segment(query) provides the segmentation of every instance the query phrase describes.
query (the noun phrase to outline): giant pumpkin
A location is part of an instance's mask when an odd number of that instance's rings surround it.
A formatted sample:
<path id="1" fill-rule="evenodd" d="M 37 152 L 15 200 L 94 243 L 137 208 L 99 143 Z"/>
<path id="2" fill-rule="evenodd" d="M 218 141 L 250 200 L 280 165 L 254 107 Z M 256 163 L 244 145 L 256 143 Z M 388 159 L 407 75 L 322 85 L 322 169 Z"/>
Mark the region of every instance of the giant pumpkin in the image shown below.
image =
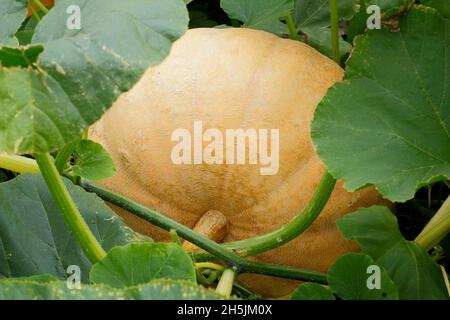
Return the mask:
<path id="1" fill-rule="evenodd" d="M 101 184 L 190 227 L 194 227 L 204 214 L 212 210 L 221 212 L 229 224 L 223 241 L 234 241 L 265 234 L 287 223 L 308 203 L 325 171 L 324 167 L 315 152 L 310 136 L 310 125 L 316 107 L 332 85 L 343 78 L 343 70 L 335 63 L 312 48 L 302 43 L 281 38 L 262 31 L 231 29 L 191 29 L 174 44 L 169 56 L 162 64 L 148 69 L 138 83 L 128 92 L 123 94 L 92 130 L 92 138 L 103 144 L 112 155 L 119 171 Z M 332 262 L 344 253 L 358 249 L 355 243 L 344 240 L 335 225 L 336 219 L 362 206 L 369 206 L 382 201 L 380 195 L 372 188 L 349 194 L 339 181 L 330 200 L 321 215 L 305 233 L 287 244 L 254 258 L 267 262 L 311 269 L 325 272 Z M 203 130 L 216 129 L 224 134 L 227 129 L 257 130 L 264 129 L 279 129 L 279 160 L 278 171 L 261 175 L 261 164 L 250 164 L 247 155 L 245 164 L 228 163 L 222 164 L 194 163 L 174 163 L 173 154 L 178 142 L 172 139 L 174 133 L 181 129 L 192 133 L 192 145 L 194 140 L 194 122 L 202 122 Z M 271 295 L 281 295 L 290 292 L 295 285 L 292 281 L 268 278 L 261 282 L 262 276 L 245 275 L 241 279 L 259 292 Z M 119 209 L 115 208 L 135 230 L 161 241 L 169 239 L 167 233 Z M 192 159 L 199 153 L 191 149 L 191 154 L 179 153 Z M 211 141 L 202 141 L 198 146 L 206 150 Z M 268 151 L 276 151 L 268 140 Z M 250 138 L 245 150 L 250 151 Z"/>

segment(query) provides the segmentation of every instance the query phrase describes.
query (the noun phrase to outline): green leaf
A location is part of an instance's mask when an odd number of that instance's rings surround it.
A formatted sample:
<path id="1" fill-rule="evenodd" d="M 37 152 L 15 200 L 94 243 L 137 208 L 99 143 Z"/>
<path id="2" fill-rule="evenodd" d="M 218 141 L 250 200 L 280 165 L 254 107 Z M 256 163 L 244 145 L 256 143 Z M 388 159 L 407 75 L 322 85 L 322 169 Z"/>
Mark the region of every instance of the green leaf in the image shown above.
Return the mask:
<path id="1" fill-rule="evenodd" d="M 37 63 L 38 58 L 43 51 L 44 47 L 40 45 L 31 46 L 19 47 L 15 48 L 6 46 L 0 47 L 0 64 L 4 67 L 16 67 L 27 68 L 31 66 L 35 67 Z"/>
<path id="2" fill-rule="evenodd" d="M 203 11 L 197 10 L 191 10 L 190 12 L 189 10 L 189 15 L 190 19 L 189 26 L 190 29 L 195 28 L 208 28 L 212 27 L 217 26 L 218 22 L 211 19 L 210 19 L 207 13 Z"/>
<path id="3" fill-rule="evenodd" d="M 0 184 L 0 275 L 7 277 L 21 277 L 47 273 L 62 279 L 66 277 L 67 266 L 74 265 L 80 266 L 82 281 L 87 281 L 91 265 L 76 240 L 67 226 L 41 175 L 21 175 L 13 180 Z M 104 249 L 108 250 L 115 246 L 148 239 L 134 232 L 126 226 L 118 216 L 95 195 L 88 193 L 79 187 L 64 179 L 67 187 L 82 215 Z"/>
<path id="4" fill-rule="evenodd" d="M 77 137 L 81 136 L 82 130 L 87 124 L 56 81 L 51 77 L 34 70 L 11 68 L 0 68 L 0 107 L 3 111 L 0 115 L 0 151 L 6 151 L 16 154 L 22 154 L 54 150 Z"/>
<path id="5" fill-rule="evenodd" d="M 18 40 L 20 45 L 29 45 L 31 42 L 36 28 L 39 22 L 38 22 L 34 16 L 33 14 L 32 16 L 26 19 L 21 28 L 15 35 Z M 38 15 L 42 15 L 42 11 L 38 11 Z"/>
<path id="6" fill-rule="evenodd" d="M 367 6 L 374 5 L 376 5 L 380 7 L 381 11 L 381 18 L 383 19 L 387 19 L 400 14 L 401 13 L 406 11 L 414 4 L 414 0 L 368 0 L 367 2 Z"/>
<path id="7" fill-rule="evenodd" d="M 443 180 L 450 178 L 450 109 L 447 104 L 450 99 L 450 68 L 448 68 L 450 39 L 449 24 L 442 19 L 433 8 L 416 7 L 400 20 L 400 31 L 393 33 L 387 30 L 379 30 L 369 31 L 365 36 L 355 38 L 356 46 L 347 64 L 345 82 L 336 84 L 317 107 L 312 126 L 312 137 L 318 154 L 332 174 L 339 179 L 343 179 L 348 190 L 354 190 L 373 183 L 383 196 L 394 201 L 405 201 L 413 197 L 416 190 L 422 186 L 434 181 Z"/>
<path id="8" fill-rule="evenodd" d="M 19 281 L 28 281 L 42 283 L 50 283 L 52 282 L 59 281 L 59 279 L 52 275 L 48 274 L 42 274 L 38 275 L 34 275 L 29 277 L 23 277 L 9 278 L 10 279 L 8 280 Z M 8 279 L 8 278 L 4 278 L 4 279 Z"/>
<path id="9" fill-rule="evenodd" d="M 327 288 L 321 285 L 314 283 L 303 283 L 292 293 L 291 300 L 335 300 L 335 298 L 331 291 Z"/>
<path id="10" fill-rule="evenodd" d="M 329 27 L 330 25 L 330 7 L 329 0 L 297 0 L 295 6 L 293 15 L 298 30 L 302 32 L 305 36 L 305 42 L 309 45 L 313 47 L 326 56 L 331 57 L 331 31 Z M 355 14 L 356 6 L 355 0 L 342 0 L 337 2 L 340 17 L 342 17 L 346 20 L 350 19 Z M 341 58 L 351 51 L 352 46 L 341 37 L 339 37 L 340 49 Z"/>
<path id="11" fill-rule="evenodd" d="M 323 54 L 329 57 L 333 56 L 332 55 L 331 40 L 331 28 L 316 28 L 306 27 L 301 31 L 307 36 L 306 43 L 313 47 Z M 347 54 L 351 51 L 352 47 L 349 43 L 345 41 L 340 37 L 339 40 L 339 49 L 341 58 Z"/>
<path id="12" fill-rule="evenodd" d="M 14 35 L 20 27 L 22 23 L 25 19 L 27 15 L 27 0 L 0 0 L 0 45 L 11 45 L 13 46 L 18 45 L 18 42 Z"/>
<path id="13" fill-rule="evenodd" d="M 337 220 L 336 224 L 346 239 L 357 241 L 362 248 L 362 252 L 369 255 L 377 265 L 384 267 L 396 285 L 398 289 L 400 299 L 448 299 L 448 295 L 441 269 L 430 257 L 425 250 L 412 241 L 405 240 L 399 231 L 396 217 L 386 207 L 375 206 L 368 208 L 362 208 Z"/>
<path id="14" fill-rule="evenodd" d="M 296 0 L 296 2 L 293 16 L 299 30 L 301 30 L 305 27 L 315 28 L 330 27 L 330 5 L 329 0 Z M 337 1 L 339 16 L 344 18 L 345 20 L 349 20 L 356 13 L 356 0 L 339 0 Z"/>
<path id="15" fill-rule="evenodd" d="M 122 289 L 118 289 L 103 285 L 81 285 L 81 289 L 69 289 L 65 282 L 54 282 L 42 283 L 37 281 L 20 279 L 8 279 L 6 280 L 0 280 L 0 300 L 218 300 L 222 298 L 212 291 L 188 282 L 181 281 L 161 280 L 155 280 L 147 284 L 139 286 Z"/>
<path id="16" fill-rule="evenodd" d="M 0 151 L 6 151 L 16 154 L 22 154 L 54 150 L 77 137 L 81 136 L 82 130 L 87 124 L 56 81 L 51 77 L 34 70 L 11 68 L 0 68 L 0 107 L 3 111 L 0 115 Z"/>
<path id="17" fill-rule="evenodd" d="M 369 17 L 369 15 L 367 12 L 367 0 L 360 0 L 360 6 L 359 10 L 352 19 L 348 22 L 348 26 L 346 30 L 347 36 L 347 41 L 351 43 L 353 43 L 354 38 L 358 35 L 364 34 L 364 33 L 367 28 L 367 21 Z"/>
<path id="18" fill-rule="evenodd" d="M 269 32 L 275 34 L 279 36 L 283 36 L 289 34 L 289 30 L 287 25 L 283 22 L 279 20 L 274 20 L 272 21 L 268 21 L 268 22 L 261 25 L 256 29 L 258 29 Z"/>
<path id="19" fill-rule="evenodd" d="M 365 254 L 349 253 L 340 258 L 329 268 L 327 277 L 330 288 L 342 299 L 353 300 L 398 300 L 398 291 L 396 286 L 389 276 L 385 269 L 381 266 L 376 265 L 371 257 Z M 377 271 L 372 271 L 369 267 L 375 267 Z M 379 280 L 375 279 L 379 276 Z M 375 284 L 375 287 L 370 286 Z"/>
<path id="20" fill-rule="evenodd" d="M 448 19 L 450 19 L 450 1 L 446 0 L 421 0 L 421 3 L 428 6 L 432 7 L 436 9 L 440 12 L 442 16 Z"/>
<path id="21" fill-rule="evenodd" d="M 5 182 L 9 180 L 8 176 L 5 170 L 0 169 L 0 183 L 1 183 Z"/>
<path id="22" fill-rule="evenodd" d="M 129 90 L 149 66 L 159 64 L 169 53 L 172 42 L 182 36 L 187 29 L 188 15 L 185 4 L 180 0 L 98 0 L 94 1 L 78 0 L 60 0 L 38 26 L 32 43 L 44 43 L 46 49 L 41 59 L 41 65 L 59 83 L 88 125 L 94 123 L 112 104 L 121 93 Z M 78 5 L 81 9 L 81 21 L 82 33 L 78 30 L 69 30 L 66 26 L 67 15 L 66 10 L 69 5 Z"/>
<path id="23" fill-rule="evenodd" d="M 223 300 L 223 296 L 218 294 L 213 291 L 200 286 L 196 285 L 189 281 L 159 280 L 154 280 L 147 284 L 125 289 L 125 294 L 129 299 L 142 300 Z"/>
<path id="24" fill-rule="evenodd" d="M 284 17 L 293 9 L 294 5 L 293 0 L 266 0 L 262 1 L 258 0 L 221 0 L 221 8 L 227 13 L 231 19 L 236 19 L 242 21 L 244 27 L 266 30 L 268 26 L 272 25 L 283 17 Z"/>
<path id="25" fill-rule="evenodd" d="M 186 8 L 182 0 L 98 0 L 94 1 L 78 0 L 60 0 L 38 26 L 32 43 L 43 43 L 46 49 L 40 58 L 40 67 L 48 73 L 4 68 L 0 68 L 0 108 L 5 111 L 0 114 L 0 151 L 14 152 L 18 154 L 52 152 L 75 139 L 104 113 L 122 93 L 129 90 L 149 66 L 160 63 L 169 53 L 172 43 L 186 31 L 188 19 Z M 67 15 L 66 10 L 69 5 L 78 5 L 81 9 L 81 30 L 70 30 L 66 25 Z"/>
<path id="26" fill-rule="evenodd" d="M 102 180 L 115 174 L 115 166 L 108 152 L 104 149 L 102 145 L 90 140 L 83 140 L 79 139 L 76 143 L 74 150 L 76 164 L 72 168 L 74 175 L 82 177 L 91 180 Z"/>
<path id="27" fill-rule="evenodd" d="M 112 249 L 103 260 L 94 265 L 91 271 L 90 276 L 90 282 L 106 284 L 116 288 L 121 288 L 136 285 L 143 284 L 155 279 L 162 279 L 185 280 L 195 283 L 196 279 L 195 269 L 189 256 L 179 245 L 172 243 L 144 243 L 140 244 L 130 244 L 124 247 L 117 247 Z"/>
<path id="28" fill-rule="evenodd" d="M 20 45 L 27 45 L 31 43 L 31 40 L 34 33 L 34 30 L 21 30 L 17 32 L 15 36 L 19 42 Z"/>

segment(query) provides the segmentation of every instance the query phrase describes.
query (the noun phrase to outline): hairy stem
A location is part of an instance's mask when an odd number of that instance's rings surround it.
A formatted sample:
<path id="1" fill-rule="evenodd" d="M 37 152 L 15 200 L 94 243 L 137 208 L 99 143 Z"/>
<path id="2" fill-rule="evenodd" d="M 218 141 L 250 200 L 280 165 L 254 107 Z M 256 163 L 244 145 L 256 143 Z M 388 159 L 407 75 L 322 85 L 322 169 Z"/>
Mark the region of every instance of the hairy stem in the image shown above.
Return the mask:
<path id="1" fill-rule="evenodd" d="M 4 154 L 0 154 L 0 168 L 19 173 L 39 173 L 40 171 L 38 166 L 35 160 L 21 156 L 10 155 Z"/>
<path id="2" fill-rule="evenodd" d="M 450 195 L 440 208 L 415 240 L 418 244 L 427 250 L 429 250 L 439 243 L 450 231 Z"/>
<path id="3" fill-rule="evenodd" d="M 82 185 L 87 191 L 95 193 L 103 199 L 120 207 L 167 231 L 176 230 L 178 235 L 208 252 L 209 257 L 222 260 L 229 264 L 237 267 L 239 272 L 246 273 L 255 273 L 275 276 L 305 281 L 321 283 L 326 283 L 326 274 L 309 270 L 293 268 L 285 266 L 262 263 L 248 260 L 215 242 L 195 232 L 189 228 L 174 221 L 157 212 L 147 208 L 124 197 L 104 188 L 95 185 L 83 179 Z M 21 173 L 39 172 L 39 168 L 34 160 L 28 159 L 30 163 L 30 167 L 25 170 L 14 170 L 11 168 L 21 169 L 20 165 L 14 164 L 9 167 L 13 171 Z M 18 162 L 27 158 L 14 156 Z"/>
<path id="4" fill-rule="evenodd" d="M 244 256 L 252 256 L 278 247 L 288 242 L 302 234 L 316 219 L 322 211 L 331 195 L 336 183 L 336 181 L 327 171 L 323 176 L 320 183 L 313 196 L 306 207 L 291 221 L 280 228 L 264 235 L 240 241 L 227 243 L 223 245 L 229 249 L 235 251 Z"/>
<path id="5" fill-rule="evenodd" d="M 45 5 L 44 5 L 39 1 L 41 0 L 32 0 L 44 14 L 48 14 L 49 11 Z"/>
<path id="6" fill-rule="evenodd" d="M 49 189 L 55 200 L 65 220 L 87 257 L 93 264 L 99 262 L 106 254 L 100 244 L 92 233 L 85 221 L 81 215 L 66 187 L 54 163 L 54 161 L 50 154 L 44 153 L 46 154 L 36 154 L 35 157 L 40 169 Z"/>
<path id="7" fill-rule="evenodd" d="M 299 37 L 298 35 L 297 28 L 294 21 L 291 13 L 289 13 L 285 18 L 290 34 L 290 38 L 293 40 L 299 41 Z"/>
<path id="8" fill-rule="evenodd" d="M 339 14 L 337 4 L 337 0 L 330 0 L 331 25 L 331 35 L 332 55 L 332 59 L 338 64 L 340 64 L 339 41 Z"/>
<path id="9" fill-rule="evenodd" d="M 309 270 L 299 269 L 247 260 L 219 244 L 195 232 L 189 228 L 151 209 L 145 207 L 123 196 L 84 180 L 83 179 L 82 184 L 85 190 L 95 193 L 103 199 L 117 206 L 122 208 L 156 226 L 170 232 L 171 228 L 177 230 L 177 234 L 181 237 L 208 252 L 216 259 L 222 260 L 228 265 L 236 268 L 241 273 L 255 273 L 313 282 L 326 283 L 326 274 Z"/>

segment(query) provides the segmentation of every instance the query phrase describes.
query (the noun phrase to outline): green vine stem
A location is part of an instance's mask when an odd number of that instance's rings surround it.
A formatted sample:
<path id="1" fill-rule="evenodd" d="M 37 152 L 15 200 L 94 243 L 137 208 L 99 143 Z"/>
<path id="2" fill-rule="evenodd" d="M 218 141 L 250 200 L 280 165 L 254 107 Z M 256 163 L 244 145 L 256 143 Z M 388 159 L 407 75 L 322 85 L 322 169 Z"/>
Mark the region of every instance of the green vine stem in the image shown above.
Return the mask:
<path id="1" fill-rule="evenodd" d="M 415 240 L 418 244 L 427 250 L 429 250 L 439 243 L 450 231 L 450 195 L 440 208 Z"/>
<path id="2" fill-rule="evenodd" d="M 76 206 L 65 185 L 56 167 L 53 159 L 49 153 L 35 154 L 36 161 L 51 193 L 53 196 L 65 220 L 87 257 L 93 264 L 98 262 L 103 259 L 106 254 L 100 244 L 92 233 Z"/>
<path id="3" fill-rule="evenodd" d="M 290 34 L 290 38 L 293 40 L 299 41 L 299 37 L 298 35 L 297 28 L 294 21 L 291 13 L 289 13 L 285 18 Z"/>
<path id="4" fill-rule="evenodd" d="M 2 168 L 13 172 L 22 173 L 39 173 L 40 171 L 38 166 L 35 160 L 21 156 L 10 155 L 4 154 L 0 154 L 0 168 Z"/>
<path id="5" fill-rule="evenodd" d="M 152 224 L 170 232 L 170 230 L 175 229 L 180 237 L 192 243 L 206 251 L 217 259 L 222 260 L 229 265 L 237 268 L 238 272 L 243 273 L 255 273 L 276 276 L 280 277 L 320 283 L 326 283 L 326 274 L 319 272 L 309 270 L 293 268 L 280 265 L 270 264 L 247 260 L 219 244 L 195 232 L 191 229 L 151 209 L 145 207 L 123 196 L 102 187 L 93 184 L 83 179 L 82 185 L 87 191 L 95 193 L 104 200 L 124 209 Z"/>
<path id="6" fill-rule="evenodd" d="M 314 194 L 305 208 L 291 221 L 280 228 L 264 235 L 240 241 L 232 242 L 224 244 L 224 247 L 237 252 L 242 255 L 247 256 L 255 255 L 278 247 L 288 242 L 302 234 L 316 219 L 322 211 L 326 204 L 336 184 L 336 180 L 327 171 L 323 176 Z"/>
<path id="7" fill-rule="evenodd" d="M 232 27 L 237 28 L 241 27 L 240 26 L 240 25 L 239 21 L 235 19 L 231 19 L 231 23 Z"/>
<path id="8" fill-rule="evenodd" d="M 39 8 L 44 14 L 48 14 L 49 11 L 45 5 L 44 5 L 39 1 L 41 0 L 32 0 Z"/>
<path id="9" fill-rule="evenodd" d="M 337 4 L 337 0 L 330 0 L 330 4 L 331 24 L 331 35 L 332 55 L 332 59 L 338 64 L 340 64 L 339 40 L 339 14 Z"/>
<path id="10" fill-rule="evenodd" d="M 109 190 L 93 184 L 83 179 L 82 185 L 87 191 L 96 193 L 100 197 L 106 201 L 116 205 L 167 231 L 176 230 L 178 235 L 208 252 L 208 257 L 222 260 L 229 264 L 237 267 L 239 272 L 255 273 L 275 276 L 305 281 L 321 283 L 327 283 L 326 274 L 314 271 L 289 267 L 285 266 L 262 263 L 245 259 L 231 250 L 195 232 L 189 228 L 172 220 L 157 212 L 147 208 L 135 202 Z M 39 168 L 34 160 L 29 159 L 31 166 L 28 168 L 33 170 L 14 170 L 22 168 L 18 165 L 11 165 L 6 169 L 20 173 L 39 172 Z M 327 197 L 319 197 L 317 190 L 313 198 L 320 198 L 326 202 Z M 320 189 L 323 182 L 329 178 L 323 177 L 318 189 Z M 319 210 L 320 206 L 317 202 L 315 210 Z M 242 246 L 244 242 L 236 242 Z M 16 161 L 20 159 L 25 157 L 17 157 Z M 4 157 L 0 154 L 0 160 Z"/>

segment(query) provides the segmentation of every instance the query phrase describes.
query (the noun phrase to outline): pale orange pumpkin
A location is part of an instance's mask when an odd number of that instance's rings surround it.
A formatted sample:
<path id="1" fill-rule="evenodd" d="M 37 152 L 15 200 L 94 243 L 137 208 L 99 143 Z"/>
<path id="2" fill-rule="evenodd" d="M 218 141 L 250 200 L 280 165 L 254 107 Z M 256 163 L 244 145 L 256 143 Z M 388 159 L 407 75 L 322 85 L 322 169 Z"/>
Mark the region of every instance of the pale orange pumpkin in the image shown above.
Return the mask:
<path id="1" fill-rule="evenodd" d="M 240 240 L 264 234 L 284 225 L 306 206 L 326 170 L 316 154 L 310 138 L 310 125 L 316 107 L 331 86 L 343 78 L 343 70 L 335 63 L 312 48 L 300 42 L 283 39 L 261 30 L 227 29 L 191 29 L 175 43 L 169 56 L 162 64 L 148 69 L 138 83 L 128 92 L 123 94 L 92 130 L 92 138 L 103 144 L 112 155 L 118 169 L 115 176 L 100 182 L 105 186 L 188 226 L 192 227 L 210 209 L 221 211 L 228 221 L 228 229 L 224 241 Z M 259 165 L 234 165 L 202 164 L 178 165 L 173 163 L 171 155 L 175 142 L 171 141 L 171 134 L 178 128 L 192 129 L 194 121 L 203 121 L 204 128 L 233 129 L 279 129 L 279 172 L 274 175 L 261 175 Z M 336 219 L 362 206 L 370 206 L 383 200 L 373 188 L 349 193 L 338 183 L 329 202 L 320 216 L 304 234 L 287 244 L 255 257 L 262 261 L 316 270 L 325 272 L 332 262 L 346 252 L 359 250 L 355 243 L 343 239 L 335 224 Z M 296 286 L 294 281 L 269 278 L 261 281 L 262 276 L 245 275 L 241 279 L 259 292 L 277 296 L 290 292 Z M 167 233 L 117 208 L 117 212 L 136 230 L 158 240 L 168 240 Z"/>

